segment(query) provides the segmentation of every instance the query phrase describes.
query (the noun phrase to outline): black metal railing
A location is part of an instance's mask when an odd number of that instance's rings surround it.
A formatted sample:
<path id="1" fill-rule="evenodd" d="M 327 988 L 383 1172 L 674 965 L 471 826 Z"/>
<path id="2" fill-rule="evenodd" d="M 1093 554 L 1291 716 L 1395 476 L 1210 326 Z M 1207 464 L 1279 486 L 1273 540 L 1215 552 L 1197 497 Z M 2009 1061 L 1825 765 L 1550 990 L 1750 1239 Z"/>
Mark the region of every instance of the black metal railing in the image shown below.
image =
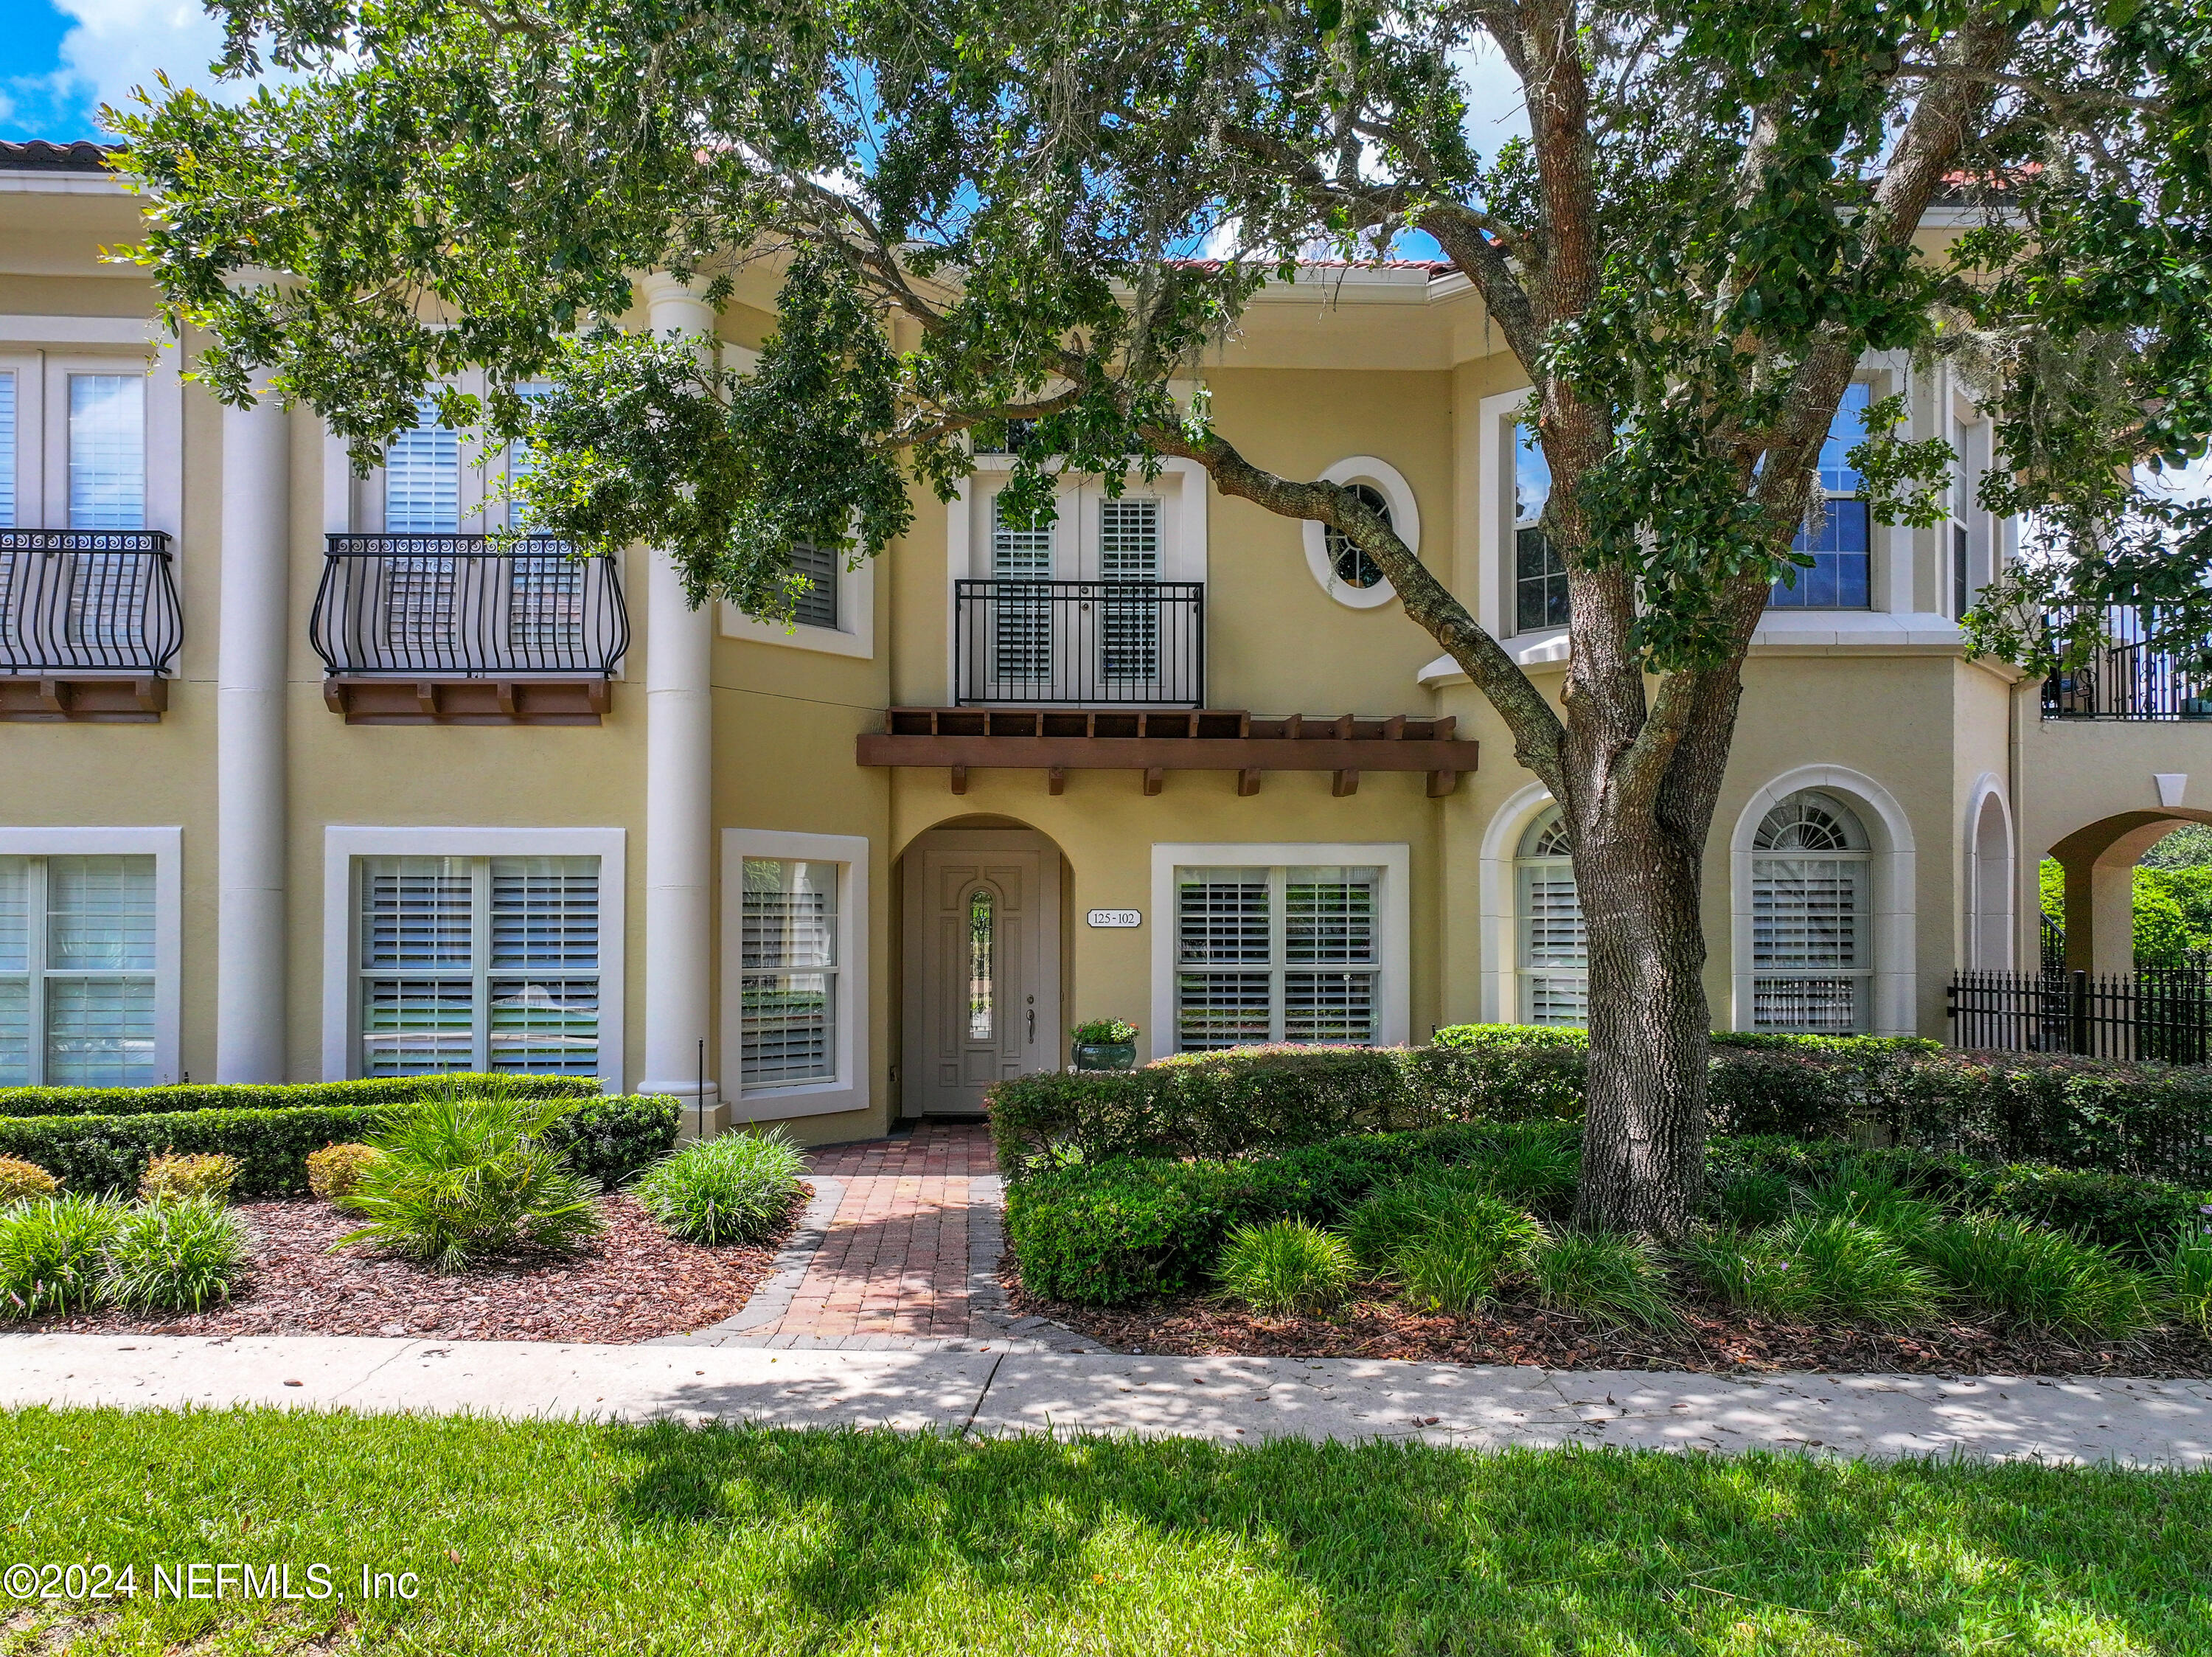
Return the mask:
<path id="1" fill-rule="evenodd" d="M 2175 650 L 2165 617 L 2156 606 L 2114 605 L 2093 613 L 2098 643 L 2081 667 L 2060 669 L 2046 679 L 2041 695 L 2045 719 L 2155 720 L 2212 719 L 2212 674 L 2188 663 Z M 2053 633 L 2068 631 L 2079 611 L 2050 618 Z"/>
<path id="2" fill-rule="evenodd" d="M 1949 985 L 1948 999 L 1954 1045 L 1961 1049 L 2052 1052 L 2195 1064 L 2212 1062 L 2212 974 L 2199 967 L 2140 969 L 2131 975 L 2100 976 L 2080 971 L 2049 971 L 2035 973 L 1985 971 L 1961 972 Z"/>
<path id="3" fill-rule="evenodd" d="M 611 676 L 628 648 L 629 626 L 618 574 L 608 557 L 575 557 L 566 542 L 543 537 L 509 539 L 461 534 L 329 535 L 325 566 L 311 618 L 311 640 L 332 675 L 503 677 L 522 675 Z"/>
<path id="4" fill-rule="evenodd" d="M 2063 927 L 2045 915 L 2039 917 L 2039 964 L 2042 971 L 2046 973 L 2064 972 L 2066 960 L 2065 934 Z"/>
<path id="5" fill-rule="evenodd" d="M 21 675 L 105 672 L 158 676 L 167 673 L 182 643 L 181 612 L 166 532 L 0 529 L 0 673 Z"/>
<path id="6" fill-rule="evenodd" d="M 1203 582 L 975 579 L 955 582 L 955 702 L 961 704 L 1203 706 L 1205 687 Z"/>

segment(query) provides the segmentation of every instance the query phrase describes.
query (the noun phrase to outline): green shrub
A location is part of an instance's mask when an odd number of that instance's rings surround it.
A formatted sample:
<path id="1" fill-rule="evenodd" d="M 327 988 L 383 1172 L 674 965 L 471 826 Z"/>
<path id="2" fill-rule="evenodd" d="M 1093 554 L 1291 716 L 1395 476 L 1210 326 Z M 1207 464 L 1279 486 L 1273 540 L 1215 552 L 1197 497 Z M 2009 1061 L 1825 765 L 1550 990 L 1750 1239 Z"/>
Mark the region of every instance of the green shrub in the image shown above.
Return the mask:
<path id="1" fill-rule="evenodd" d="M 1845 1159 L 1805 1195 L 1806 1208 L 1817 1218 L 1844 1218 L 1879 1230 L 1893 1240 L 1908 1247 L 1938 1225 L 1943 1218 L 1940 1207 L 1901 1183 L 1893 1166 L 1861 1156 Z"/>
<path id="2" fill-rule="evenodd" d="M 729 1134 L 696 1142 L 669 1154 L 645 1172 L 633 1189 L 647 1212 L 671 1235 L 701 1244 L 759 1241 L 783 1221 L 799 1191 L 799 1177 L 805 1169 L 804 1155 L 781 1129 L 766 1132 Z"/>
<path id="3" fill-rule="evenodd" d="M 0 1156 L 0 1207 L 22 1200 L 52 1195 L 58 1190 L 60 1182 L 50 1173 L 35 1164 L 15 1157 Z"/>
<path id="4" fill-rule="evenodd" d="M 2212 1337 L 2212 1230 L 2193 1226 L 2179 1234 L 2165 1267 L 2166 1287 L 2180 1319 L 2200 1333 Z"/>
<path id="5" fill-rule="evenodd" d="M 102 1252 L 124 1211 L 121 1204 L 111 1199 L 69 1195 L 32 1198 L 0 1211 L 0 1314 L 27 1317 L 82 1309 L 95 1301 L 103 1270 Z"/>
<path id="6" fill-rule="evenodd" d="M 123 1210 L 104 1247 L 101 1300 L 136 1310 L 198 1311 L 211 1301 L 227 1301 L 246 1267 L 248 1250 L 243 1226 L 216 1197 L 203 1195 L 170 1198 Z"/>
<path id="7" fill-rule="evenodd" d="M 1390 1271 L 1398 1256 L 1433 1230 L 1462 1218 L 1492 1216 L 1510 1207 L 1492 1192 L 1480 1170 L 1470 1167 L 1425 1172 L 1374 1191 L 1352 1209 L 1344 1223 L 1345 1234 L 1358 1264 L 1375 1272 Z"/>
<path id="8" fill-rule="evenodd" d="M 1790 1270 L 1802 1272 L 1814 1315 L 1889 1328 L 1909 1327 L 1929 1320 L 1939 1308 L 1942 1295 L 1933 1275 L 1882 1232 L 1851 1219 L 1808 1215 L 1784 1221 L 1773 1230 L 1773 1241 Z"/>
<path id="9" fill-rule="evenodd" d="M 1747 1230 L 1778 1222 L 1791 1212 L 1797 1200 L 1796 1189 L 1789 1179 L 1780 1175 L 1753 1173 L 1709 1184 L 1706 1206 L 1711 1215 L 1732 1229 Z"/>
<path id="10" fill-rule="evenodd" d="M 538 1098 L 581 1100 L 599 1097 L 603 1090 L 597 1077 L 502 1074 L 497 1076 L 458 1075 L 404 1076 L 291 1084 L 189 1084 L 141 1088 L 0 1087 L 0 1118 L 33 1118 L 76 1115 L 114 1116 L 214 1111 L 258 1110 L 404 1105 L 420 1102 L 441 1088 L 458 1084 L 466 1089 L 502 1085 Z"/>
<path id="11" fill-rule="evenodd" d="M 362 1173 L 381 1155 L 374 1147 L 360 1142 L 338 1142 L 309 1154 L 306 1160 L 307 1179 L 311 1194 L 323 1201 L 334 1201 L 356 1185 Z"/>
<path id="12" fill-rule="evenodd" d="M 164 1114 L 0 1118 L 0 1154 L 37 1161 L 76 1191 L 132 1192 L 152 1157 L 164 1151 L 228 1154 L 242 1165 L 233 1196 L 244 1198 L 305 1194 L 308 1190 L 307 1157 L 333 1141 L 357 1141 L 374 1134 L 396 1113 L 389 1106 L 345 1106 L 269 1110 L 205 1110 Z M 564 1154 L 570 1168 L 607 1186 L 635 1175 L 674 1143 L 680 1109 L 671 1097 L 636 1095 L 549 1102 L 562 1112 L 544 1130 L 544 1142 Z"/>
<path id="13" fill-rule="evenodd" d="M 1229 1234 L 1215 1273 L 1224 1293 L 1264 1313 L 1311 1313 L 1334 1306 L 1343 1299 L 1355 1266 L 1351 1247 L 1341 1238 L 1303 1221 L 1280 1221 L 1261 1226 L 1240 1226 Z"/>
<path id="14" fill-rule="evenodd" d="M 2153 1320 L 2149 1283 L 2142 1275 L 2125 1268 L 2112 1252 L 2050 1229 L 2008 1216 L 1982 1214 L 1932 1228 L 1914 1243 L 1915 1252 L 1954 1288 L 1995 1312 L 2033 1327 L 2075 1331 L 2118 1340 L 2139 1332 Z"/>
<path id="15" fill-rule="evenodd" d="M 1419 1307 L 1457 1316 L 1468 1315 L 1495 1295 L 1503 1278 L 1525 1269 L 1544 1232 L 1534 1218 L 1496 1198 L 1484 1197 L 1448 1211 L 1439 1222 L 1423 1232 L 1395 1254 L 1388 1269 L 1408 1301 Z"/>
<path id="16" fill-rule="evenodd" d="M 381 1154 L 337 1204 L 368 1221 L 331 1246 L 371 1242 L 443 1271 L 458 1271 L 526 1247 L 573 1248 L 603 1229 L 604 1220 L 588 1183 L 571 1170 L 543 1136 L 562 1108 L 561 1103 L 495 1095 L 472 1099 L 447 1094 L 434 1097 L 401 1116 L 371 1143 Z"/>
<path id="17" fill-rule="evenodd" d="M 1504 1126 L 1497 1131 L 1487 1148 L 1468 1165 L 1490 1190 L 1519 1205 L 1553 1218 L 1560 1218 L 1571 1209 L 1578 1187 L 1581 1160 L 1579 1124 L 1550 1121 L 1534 1121 Z"/>
<path id="18" fill-rule="evenodd" d="M 237 1158 L 221 1153 L 178 1154 L 166 1153 L 152 1159 L 138 1181 L 137 1194 L 142 1202 L 153 1203 L 205 1197 L 220 1203 L 227 1200 L 241 1169 Z"/>
<path id="19" fill-rule="evenodd" d="M 1818 1310 L 1811 1277 L 1783 1246 L 1776 1228 L 1766 1228 L 1741 1236 L 1700 1231 L 1686 1240 L 1679 1252 L 1683 1264 L 1708 1292 L 1735 1309 L 1795 1324 L 1808 1320 Z"/>
<path id="20" fill-rule="evenodd" d="M 1528 1261 L 1527 1276 L 1540 1305 L 1581 1314 L 1606 1327 L 1659 1328 L 1680 1322 L 1680 1315 L 1671 1299 L 1665 1268 L 1656 1250 L 1641 1240 L 1606 1233 L 1570 1230 L 1549 1234 L 1537 1242 Z"/>

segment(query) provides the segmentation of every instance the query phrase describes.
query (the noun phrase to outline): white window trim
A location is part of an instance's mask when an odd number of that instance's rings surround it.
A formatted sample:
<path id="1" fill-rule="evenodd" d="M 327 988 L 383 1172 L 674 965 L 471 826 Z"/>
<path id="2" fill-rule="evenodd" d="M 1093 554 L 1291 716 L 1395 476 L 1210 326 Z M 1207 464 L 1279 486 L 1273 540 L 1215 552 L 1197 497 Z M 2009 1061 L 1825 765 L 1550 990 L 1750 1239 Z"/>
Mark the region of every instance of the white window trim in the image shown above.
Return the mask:
<path id="1" fill-rule="evenodd" d="M 733 1120 L 777 1120 L 865 1109 L 870 1104 L 872 1075 L 869 877 L 871 847 L 868 838 L 726 827 L 722 834 L 722 996 L 720 1046 L 724 1076 L 736 1078 L 724 1087 Z M 744 1092 L 738 1067 L 741 1051 L 742 982 L 739 958 L 743 933 L 743 861 L 748 856 L 837 863 L 841 868 L 837 929 L 836 1078 Z"/>
<path id="2" fill-rule="evenodd" d="M 0 316 L 0 368 L 17 374 L 16 528 L 66 530 L 68 374 L 143 374 L 146 375 L 144 528 L 181 538 L 183 497 L 183 389 L 176 345 L 156 336 L 156 325 L 146 319 Z"/>
<path id="3" fill-rule="evenodd" d="M 1403 474 L 1388 462 L 1370 455 L 1354 455 L 1337 461 L 1322 472 L 1320 481 L 1341 485 L 1365 483 L 1381 491 L 1389 507 L 1392 527 L 1409 551 L 1418 558 L 1420 546 L 1420 519 L 1416 497 Z M 1346 607 L 1362 610 L 1379 607 L 1398 596 L 1386 577 L 1370 588 L 1353 588 L 1339 581 L 1327 550 L 1325 526 L 1307 518 L 1301 526 L 1306 560 L 1314 579 L 1332 599 Z"/>
<path id="4" fill-rule="evenodd" d="M 1483 965 L 1481 977 L 1481 1016 L 1488 1023 L 1520 1022 L 1518 845 L 1531 823 L 1555 802 L 1542 784 L 1531 783 L 1516 791 L 1500 806 L 1485 832 L 1479 850 L 1480 927 Z"/>
<path id="5" fill-rule="evenodd" d="M 41 856 L 152 856 L 155 859 L 155 1075 L 157 1086 L 175 1082 L 181 1075 L 182 827 L 0 827 L 0 855 Z"/>
<path id="6" fill-rule="evenodd" d="M 1786 797 L 1806 789 L 1834 793 L 1857 812 L 1870 839 L 1869 863 L 1872 895 L 1872 992 L 1867 1034 L 1917 1035 L 1917 850 L 1910 820 L 1896 799 L 1883 785 L 1863 773 L 1839 766 L 1810 765 L 1784 772 L 1753 793 L 1737 819 L 1731 838 L 1731 1027 L 1747 1031 L 1755 1028 L 1753 924 L 1754 838 L 1766 815 Z"/>
<path id="7" fill-rule="evenodd" d="M 624 856 L 626 831 L 620 828 L 538 828 L 330 825 L 324 830 L 323 1076 L 333 1081 L 357 1075 L 358 996 L 355 991 L 361 932 L 355 872 L 357 859 L 371 856 L 596 856 L 599 858 L 599 1081 L 608 1094 L 624 1092 Z"/>
<path id="8" fill-rule="evenodd" d="M 2020 941 L 2018 920 L 2019 855 L 2012 809 L 1998 775 L 1985 771 L 1978 777 L 1970 794 L 1964 822 L 1961 912 L 1962 946 L 1957 957 L 1975 970 L 2014 971 Z M 2005 836 L 2002 867 L 1994 871 L 1985 868 L 1978 832 L 1984 813 L 1993 801 Z M 1992 959 L 1984 946 L 1983 922 L 1992 917 L 1998 922 L 2002 944 Z M 1984 906 L 1984 898 L 1996 896 L 2000 906 L 1993 910 Z"/>
<path id="9" fill-rule="evenodd" d="M 1516 522 L 1513 435 L 1534 397 L 1533 387 L 1482 398 L 1478 405 L 1478 564 L 1482 576 L 1476 587 L 1478 621 L 1494 637 L 1527 641 L 1511 652 L 1519 662 L 1566 659 L 1567 630 L 1564 627 L 1516 632 L 1513 621 L 1517 612 L 1514 551 Z"/>
<path id="10" fill-rule="evenodd" d="M 870 661 L 875 655 L 875 574 L 878 557 L 863 557 L 856 568 L 846 568 L 847 556 L 841 553 L 836 595 L 838 624 L 833 628 L 798 622 L 789 624 L 750 618 L 728 602 L 718 606 L 720 632 L 726 638 Z"/>
<path id="11" fill-rule="evenodd" d="M 1172 1036 L 1176 1025 L 1176 869 L 1183 866 L 1363 866 L 1380 868 L 1382 886 L 1377 912 L 1382 929 L 1378 952 L 1376 1046 L 1398 1046 L 1408 1042 L 1410 1024 L 1410 848 L 1408 843 L 1153 843 L 1152 874 L 1152 1021 L 1144 1040 L 1146 1058 L 1164 1057 L 1175 1051 Z"/>

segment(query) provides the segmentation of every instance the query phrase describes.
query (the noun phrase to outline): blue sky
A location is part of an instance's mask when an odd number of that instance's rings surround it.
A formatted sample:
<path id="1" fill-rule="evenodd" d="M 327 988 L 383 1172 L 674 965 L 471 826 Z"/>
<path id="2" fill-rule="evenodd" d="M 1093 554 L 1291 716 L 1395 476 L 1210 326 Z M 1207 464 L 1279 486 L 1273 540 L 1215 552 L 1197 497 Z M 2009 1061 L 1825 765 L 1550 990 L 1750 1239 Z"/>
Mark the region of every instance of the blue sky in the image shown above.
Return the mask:
<path id="1" fill-rule="evenodd" d="M 66 140 L 102 137 L 95 113 L 101 101 L 125 101 L 134 86 L 150 82 L 155 70 L 166 69 L 178 82 L 207 85 L 206 65 L 220 46 L 220 29 L 196 0 L 0 0 L 0 138 Z"/>

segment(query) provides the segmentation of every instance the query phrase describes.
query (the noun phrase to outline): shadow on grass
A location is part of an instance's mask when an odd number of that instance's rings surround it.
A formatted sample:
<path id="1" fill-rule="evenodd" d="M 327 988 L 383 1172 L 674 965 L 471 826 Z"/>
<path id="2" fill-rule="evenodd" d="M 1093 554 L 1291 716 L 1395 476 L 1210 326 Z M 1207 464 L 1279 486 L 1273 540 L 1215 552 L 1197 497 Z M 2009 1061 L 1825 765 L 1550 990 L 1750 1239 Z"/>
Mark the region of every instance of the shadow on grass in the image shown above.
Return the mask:
<path id="1" fill-rule="evenodd" d="M 1760 1454 L 1736 1459 L 1594 1451 L 1465 1454 L 1407 1444 L 1317 1445 L 1288 1440 L 1232 1450 L 1182 1440 L 1006 1438 L 977 1441 L 937 1435 L 670 1428 L 606 1429 L 636 1469 L 614 1498 L 619 1518 L 647 1532 L 762 1526 L 803 1528 L 810 1544 L 783 1562 L 784 1590 L 825 1630 L 869 1622 L 953 1578 L 977 1596 L 1013 1596 L 1031 1616 L 1073 1616 L 1108 1559 L 1145 1560 L 1200 1584 L 1230 1573 L 1271 1579 L 1333 1625 L 1333 1642 L 1352 1650 L 1422 1651 L 1699 1649 L 1746 1637 L 1925 1651 L 1995 1638 L 2002 1650 L 2073 1649 L 2085 1636 L 2120 1650 L 2194 1648 L 2212 1637 L 2202 1585 L 2212 1578 L 2212 1476 L 1952 1463 L 1863 1464 Z"/>

